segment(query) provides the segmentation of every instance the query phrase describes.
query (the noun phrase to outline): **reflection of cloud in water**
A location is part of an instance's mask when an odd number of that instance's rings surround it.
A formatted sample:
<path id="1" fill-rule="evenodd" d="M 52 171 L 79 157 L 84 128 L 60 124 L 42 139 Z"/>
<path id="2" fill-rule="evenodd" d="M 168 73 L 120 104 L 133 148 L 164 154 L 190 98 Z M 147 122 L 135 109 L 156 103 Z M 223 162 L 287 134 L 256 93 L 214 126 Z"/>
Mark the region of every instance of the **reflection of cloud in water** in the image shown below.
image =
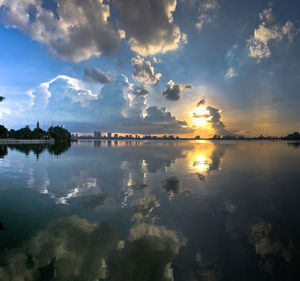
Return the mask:
<path id="1" fill-rule="evenodd" d="M 97 182 L 97 178 L 88 176 L 88 173 L 84 172 L 80 172 L 80 175 L 71 177 L 70 184 L 71 185 L 76 186 L 68 190 L 69 192 L 60 197 L 55 197 L 54 193 L 52 198 L 55 198 L 57 203 L 60 204 L 68 204 L 68 203 L 71 199 L 84 197 L 85 198 L 90 197 L 94 195 L 97 196 L 103 194 L 102 189 L 98 186 Z M 66 192 L 66 188 L 64 191 Z"/>
<path id="2" fill-rule="evenodd" d="M 204 143 L 202 144 L 197 145 L 199 146 L 195 146 L 195 150 L 191 151 L 188 156 L 191 160 L 191 168 L 195 171 L 197 176 L 200 181 L 204 181 L 206 176 L 207 175 L 212 172 L 220 169 L 221 160 L 224 155 L 226 147 L 225 145 L 216 145 L 212 143 Z"/>
<path id="3" fill-rule="evenodd" d="M 254 246 L 257 254 L 261 256 L 262 260 L 261 261 L 263 267 L 267 272 L 271 274 L 275 274 L 276 267 L 280 266 L 282 260 L 286 263 L 291 263 L 295 257 L 294 248 L 294 244 L 292 240 L 289 240 L 286 244 L 280 241 L 270 238 L 272 230 L 272 225 L 264 221 L 261 221 L 251 226 L 250 235 L 250 241 Z M 279 257 L 282 259 L 277 260 L 272 257 Z"/>
<path id="4" fill-rule="evenodd" d="M 103 194 L 102 190 L 99 186 L 97 178 L 93 177 L 90 177 L 88 172 L 82 171 L 79 172 L 79 175 L 71 175 L 67 182 L 62 179 L 61 180 L 63 182 L 58 185 L 57 182 L 61 182 L 59 178 L 50 175 L 47 169 L 43 167 L 35 167 L 29 168 L 27 174 L 27 178 L 25 181 L 25 185 L 27 188 L 34 189 L 41 193 L 46 195 L 55 200 L 56 204 L 68 204 L 70 200 L 83 197 L 86 198 L 90 197 L 94 195 L 97 196 Z"/>
<path id="5" fill-rule="evenodd" d="M 174 195 L 182 192 L 181 185 L 179 179 L 175 176 L 174 176 L 166 179 L 162 184 L 162 188 L 166 190 L 168 192 L 169 196 L 170 199 L 174 197 Z"/>
<path id="6" fill-rule="evenodd" d="M 180 248 L 183 244 L 175 232 L 162 227 L 145 224 L 140 224 L 130 229 L 128 239 L 119 241 L 117 236 L 113 229 L 107 224 L 94 224 L 77 217 L 59 219 L 51 223 L 19 248 L 6 250 L 1 258 L 0 281 L 23 280 L 42 281 L 53 280 L 61 281 L 74 280 L 125 280 L 137 281 L 144 280 L 168 281 L 174 280 L 173 275 L 172 262 L 178 254 Z"/>
<path id="7" fill-rule="evenodd" d="M 94 195 L 86 196 L 82 197 L 83 204 L 83 208 L 90 209 L 97 209 L 103 207 L 105 203 L 107 198 L 108 198 L 108 194 L 98 194 Z"/>
<path id="8" fill-rule="evenodd" d="M 86 220 L 75 217 L 59 219 L 49 224 L 46 229 L 40 232 L 20 248 L 6 251 L 4 255 L 5 265 L 0 268 L 0 281 L 17 280 L 54 280 L 62 281 L 71 280 L 95 280 L 107 278 L 106 260 L 110 252 L 117 244 L 117 238 L 113 230 L 107 224 L 100 224 L 100 225 L 88 223 Z"/>
<path id="9" fill-rule="evenodd" d="M 148 185 L 152 192 L 159 188 L 159 184 L 153 185 L 153 179 L 171 173 L 177 175 L 186 172 L 195 174 L 199 180 L 204 181 L 211 170 L 218 169 L 224 148 L 220 148 L 212 142 L 198 144 L 183 142 L 139 142 L 139 145 L 121 145 L 113 149 L 102 147 L 94 149 L 90 144 L 74 145 L 63 158 L 42 157 L 38 162 L 30 156 L 25 162 L 19 162 L 21 173 L 16 172 L 17 177 L 24 178 L 27 187 L 53 199 L 57 204 L 69 204 L 83 200 L 92 201 L 91 197 L 96 196 L 95 202 L 103 199 L 102 194 L 108 194 L 114 206 L 122 207 L 131 206 L 131 202 L 139 192 L 137 187 L 144 187 Z M 191 185 L 198 186 L 188 181 L 195 181 L 195 177 L 181 179 L 183 184 L 164 186 L 171 197 L 178 193 L 184 192 L 192 193 Z M 196 159 L 204 160 L 204 165 L 195 163 L 191 171 L 190 163 Z M 159 178 L 160 183 L 165 179 Z M 11 165 L 10 170 L 15 169 Z"/>
<path id="10" fill-rule="evenodd" d="M 121 205 L 122 207 L 126 207 L 128 203 L 129 199 L 129 198 L 133 196 L 135 191 L 139 191 L 149 186 L 145 184 L 134 184 L 130 185 L 131 181 L 123 188 L 124 190 L 123 199 Z"/>
<path id="11" fill-rule="evenodd" d="M 131 218 L 133 220 L 138 222 L 143 220 L 144 219 L 149 218 L 154 208 L 156 208 L 160 206 L 159 201 L 157 196 L 153 194 L 149 194 L 137 199 L 133 200 L 132 205 L 134 212 Z"/>
<path id="12" fill-rule="evenodd" d="M 220 267 L 216 264 L 210 262 L 206 259 L 203 256 L 200 250 L 198 250 L 195 255 L 196 267 L 195 276 L 197 279 L 195 280 L 212 281 L 217 281 L 221 279 L 221 271 Z"/>
<path id="13" fill-rule="evenodd" d="M 224 204 L 225 204 L 225 208 L 228 213 L 234 213 L 236 209 L 236 206 L 233 204 L 227 201 L 225 201 Z"/>
<path id="14" fill-rule="evenodd" d="M 129 239 L 129 243 L 125 246 L 124 250 L 121 254 L 120 261 L 120 271 L 115 271 L 115 275 L 111 280 L 134 281 L 148 280 L 163 281 L 174 281 L 172 263 L 176 256 L 178 255 L 180 247 L 185 243 L 180 240 L 176 233 L 163 227 L 145 224 L 140 224 L 130 229 Z"/>
<path id="15" fill-rule="evenodd" d="M 198 174 L 203 175 L 204 175 L 209 172 L 216 171 L 220 169 L 221 159 L 224 155 L 225 150 L 225 146 L 224 145 L 220 145 L 216 146 L 211 144 L 200 144 L 200 148 L 199 148 L 192 152 L 192 159 L 193 157 L 192 163 L 192 167 L 197 170 Z"/>

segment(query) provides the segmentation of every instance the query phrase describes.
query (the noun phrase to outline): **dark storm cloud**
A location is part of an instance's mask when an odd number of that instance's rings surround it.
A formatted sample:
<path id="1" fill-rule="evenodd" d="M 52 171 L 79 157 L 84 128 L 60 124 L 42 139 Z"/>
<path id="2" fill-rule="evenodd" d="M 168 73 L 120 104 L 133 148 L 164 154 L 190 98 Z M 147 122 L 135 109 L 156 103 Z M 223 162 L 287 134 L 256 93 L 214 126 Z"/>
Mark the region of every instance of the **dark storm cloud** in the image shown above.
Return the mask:
<path id="1" fill-rule="evenodd" d="M 169 112 L 164 108 L 160 109 L 155 106 L 152 106 L 147 108 L 146 113 L 147 115 L 143 118 L 143 122 L 140 127 L 141 127 L 140 130 L 144 133 L 155 133 L 159 134 L 172 133 L 186 133 L 193 132 L 192 128 L 188 128 L 188 124 L 184 121 L 180 121 L 178 120 Z"/>
<path id="2" fill-rule="evenodd" d="M 158 53 L 164 53 L 168 51 L 175 50 L 183 44 L 187 42 L 185 34 L 181 33 L 179 28 L 174 24 L 172 15 L 176 8 L 177 0 L 113 0 L 120 12 L 120 16 L 118 20 L 120 27 L 126 31 L 130 37 L 129 44 L 132 50 L 144 56 L 151 55 Z"/>
<path id="3" fill-rule="evenodd" d="M 198 107 L 205 104 L 206 102 L 204 98 L 202 98 L 197 104 L 196 106 Z"/>
<path id="4" fill-rule="evenodd" d="M 167 89 L 163 91 L 162 92 L 163 96 L 168 100 L 172 101 L 176 101 L 180 99 L 182 97 L 183 93 L 183 91 L 188 91 L 192 89 L 194 87 L 190 84 L 175 84 L 171 79 L 167 84 Z"/>
<path id="5" fill-rule="evenodd" d="M 208 118 L 212 115 L 206 114 L 196 114 L 194 111 L 192 117 L 195 118 Z"/>
<path id="6" fill-rule="evenodd" d="M 149 94 L 148 90 L 147 90 L 142 86 L 137 86 L 133 88 L 133 92 L 132 93 L 136 96 L 147 96 Z"/>
<path id="7" fill-rule="evenodd" d="M 225 129 L 226 126 L 225 125 L 222 121 L 221 110 L 211 106 L 207 106 L 207 108 L 206 108 L 209 112 L 211 119 L 207 121 L 211 123 L 213 128 L 215 129 L 216 133 L 223 135 L 234 135 L 233 133 Z"/>
<path id="8" fill-rule="evenodd" d="M 108 84 L 111 83 L 111 79 L 106 73 L 101 70 L 97 68 L 85 68 L 84 73 L 84 78 L 85 80 L 89 80 L 97 82 L 104 84 Z"/>

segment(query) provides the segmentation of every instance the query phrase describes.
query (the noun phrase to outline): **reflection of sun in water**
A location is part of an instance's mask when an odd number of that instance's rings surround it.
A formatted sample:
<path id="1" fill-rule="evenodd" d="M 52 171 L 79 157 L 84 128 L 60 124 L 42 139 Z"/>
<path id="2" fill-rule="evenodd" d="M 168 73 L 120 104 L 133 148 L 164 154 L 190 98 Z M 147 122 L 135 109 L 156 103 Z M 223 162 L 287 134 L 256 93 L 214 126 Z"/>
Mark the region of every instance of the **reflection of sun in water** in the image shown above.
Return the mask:
<path id="1" fill-rule="evenodd" d="M 203 173 L 207 172 L 209 168 L 209 159 L 205 156 L 207 155 L 202 154 L 198 154 L 193 162 L 193 167 L 197 169 L 198 172 Z"/>
<path id="2" fill-rule="evenodd" d="M 214 150 L 215 147 L 213 143 L 207 142 L 209 143 L 203 143 L 195 144 L 195 149 L 188 154 L 188 156 L 190 168 L 193 172 L 198 174 L 205 175 L 209 172 L 210 167 L 212 163 L 212 154 Z"/>
<path id="3" fill-rule="evenodd" d="M 198 107 L 195 111 L 191 112 L 191 116 L 193 117 L 193 122 L 194 120 L 195 125 L 202 126 L 204 126 L 206 124 L 209 119 L 209 111 L 203 107 Z"/>

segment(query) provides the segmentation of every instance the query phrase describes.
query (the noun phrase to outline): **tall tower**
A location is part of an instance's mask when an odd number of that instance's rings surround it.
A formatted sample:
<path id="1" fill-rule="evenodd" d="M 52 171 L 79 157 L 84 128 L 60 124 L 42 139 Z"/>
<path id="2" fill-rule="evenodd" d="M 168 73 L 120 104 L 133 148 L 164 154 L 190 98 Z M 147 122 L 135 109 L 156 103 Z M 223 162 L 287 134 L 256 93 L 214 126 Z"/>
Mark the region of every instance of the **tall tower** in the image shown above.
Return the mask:
<path id="1" fill-rule="evenodd" d="M 40 128 L 39 123 L 39 121 L 37 121 L 37 123 L 36 128 L 39 129 Z"/>

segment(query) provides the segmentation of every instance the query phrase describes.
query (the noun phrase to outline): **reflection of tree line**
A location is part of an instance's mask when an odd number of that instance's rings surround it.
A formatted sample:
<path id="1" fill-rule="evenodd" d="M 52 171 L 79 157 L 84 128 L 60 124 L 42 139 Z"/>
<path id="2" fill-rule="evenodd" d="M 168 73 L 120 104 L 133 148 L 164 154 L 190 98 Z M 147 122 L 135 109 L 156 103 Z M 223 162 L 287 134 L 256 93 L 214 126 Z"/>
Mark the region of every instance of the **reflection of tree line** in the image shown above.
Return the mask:
<path id="1" fill-rule="evenodd" d="M 25 154 L 29 155 L 31 152 L 35 154 L 38 159 L 40 154 L 47 150 L 48 152 L 49 153 L 55 155 L 59 155 L 65 152 L 70 148 L 71 144 L 67 142 L 57 142 L 59 143 L 51 144 L 18 144 L 0 145 L 0 158 L 4 158 L 8 153 L 8 148 L 11 150 L 15 150 Z"/>

